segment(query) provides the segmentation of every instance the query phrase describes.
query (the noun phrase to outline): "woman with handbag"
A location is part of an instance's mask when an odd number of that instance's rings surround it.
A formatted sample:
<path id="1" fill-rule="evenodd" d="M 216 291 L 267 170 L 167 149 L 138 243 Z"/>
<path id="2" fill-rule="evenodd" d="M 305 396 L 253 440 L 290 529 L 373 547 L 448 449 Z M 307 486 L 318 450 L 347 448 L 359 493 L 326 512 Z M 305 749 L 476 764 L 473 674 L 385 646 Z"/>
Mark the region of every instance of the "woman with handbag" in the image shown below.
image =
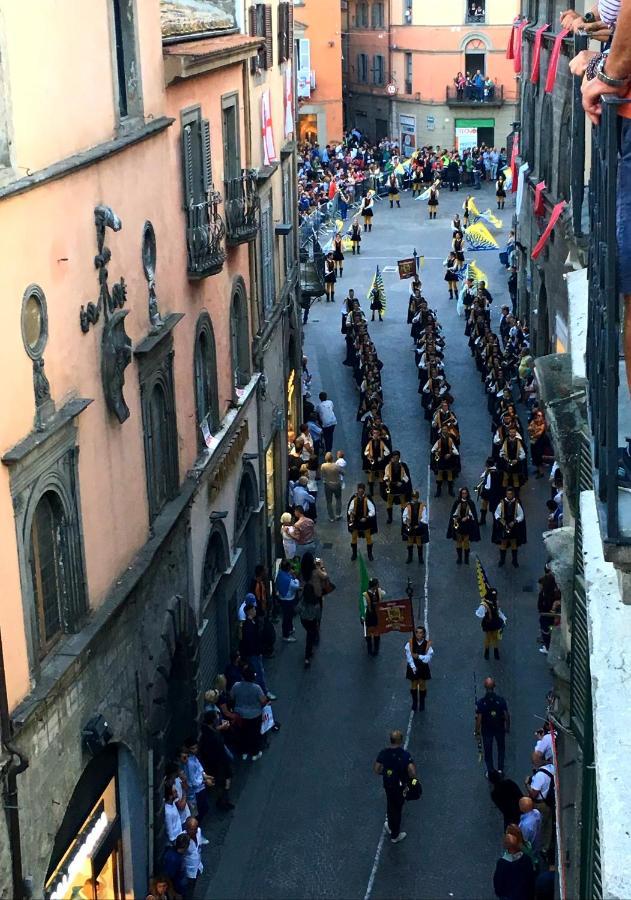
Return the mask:
<path id="1" fill-rule="evenodd" d="M 297 608 L 301 623 L 306 633 L 306 639 L 304 665 L 305 669 L 310 667 L 314 646 L 317 642 L 318 629 L 322 611 L 321 606 L 315 593 L 313 585 L 310 582 L 305 584 L 302 590 L 302 595 Z"/>
<path id="2" fill-rule="evenodd" d="M 315 559 L 312 553 L 308 552 L 303 555 L 301 562 L 301 578 L 304 588 L 308 585 L 312 587 L 320 612 L 316 622 L 315 630 L 314 643 L 319 645 L 320 637 L 320 629 L 323 607 L 322 599 L 324 595 L 332 592 L 335 588 L 330 579 L 321 559 Z"/>
<path id="3" fill-rule="evenodd" d="M 416 626 L 412 638 L 403 646 L 407 662 L 406 678 L 410 683 L 410 690 L 412 698 L 412 710 L 424 710 L 427 691 L 426 682 L 431 679 L 431 673 L 429 665 L 433 655 L 432 642 L 427 639 L 426 630 L 423 626 Z"/>

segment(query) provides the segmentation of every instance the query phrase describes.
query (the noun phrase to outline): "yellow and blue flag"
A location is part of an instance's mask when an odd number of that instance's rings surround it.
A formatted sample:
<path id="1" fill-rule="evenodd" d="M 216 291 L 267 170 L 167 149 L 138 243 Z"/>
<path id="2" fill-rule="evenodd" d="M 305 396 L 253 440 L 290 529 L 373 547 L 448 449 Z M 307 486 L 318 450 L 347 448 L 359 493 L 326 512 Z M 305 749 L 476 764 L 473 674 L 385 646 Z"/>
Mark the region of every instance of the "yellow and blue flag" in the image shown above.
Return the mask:
<path id="1" fill-rule="evenodd" d="M 381 304 L 382 311 L 382 315 L 385 315 L 387 303 L 385 288 L 382 275 L 378 265 L 377 265 L 375 274 L 368 292 L 367 299 L 370 303 L 376 295 Z"/>
<path id="2" fill-rule="evenodd" d="M 480 220 L 465 229 L 465 238 L 471 250 L 477 250 L 475 251 L 497 249 L 499 245 L 486 226 Z"/>
<path id="3" fill-rule="evenodd" d="M 499 230 L 503 227 L 503 223 L 489 208 L 480 214 L 479 218 Z"/>

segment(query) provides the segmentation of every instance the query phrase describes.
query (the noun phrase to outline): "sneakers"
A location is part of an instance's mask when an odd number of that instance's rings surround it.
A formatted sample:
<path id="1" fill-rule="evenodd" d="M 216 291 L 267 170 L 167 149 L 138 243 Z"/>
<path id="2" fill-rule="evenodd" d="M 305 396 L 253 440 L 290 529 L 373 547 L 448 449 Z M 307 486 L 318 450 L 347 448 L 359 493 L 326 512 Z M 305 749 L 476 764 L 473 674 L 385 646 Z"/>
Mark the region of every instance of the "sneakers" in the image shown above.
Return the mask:
<path id="1" fill-rule="evenodd" d="M 386 831 L 389 835 L 391 834 L 391 830 L 387 820 L 384 823 L 384 827 Z"/>
<path id="2" fill-rule="evenodd" d="M 332 517 L 329 517 L 328 521 L 332 523 L 336 520 Z"/>
<path id="3" fill-rule="evenodd" d="M 252 756 L 252 760 L 253 762 L 258 760 L 263 756 L 262 751 L 259 751 L 258 753 Z"/>
<path id="4" fill-rule="evenodd" d="M 288 636 L 290 637 L 284 637 L 283 640 L 285 642 L 296 642 L 297 640 L 297 638 L 293 636 Z"/>
<path id="5" fill-rule="evenodd" d="M 539 652 L 545 655 L 547 655 L 549 651 L 548 650 L 545 646 L 541 646 L 539 649 Z"/>
<path id="6" fill-rule="evenodd" d="M 405 832 L 400 832 L 398 836 L 395 838 L 391 837 L 391 843 L 396 844 L 402 841 L 407 837 L 407 833 Z"/>
<path id="7" fill-rule="evenodd" d="M 277 695 L 269 691 L 267 691 L 266 695 L 269 701 L 273 701 L 277 700 Z"/>
<path id="8" fill-rule="evenodd" d="M 241 757 L 242 760 L 245 761 L 248 759 L 248 755 L 247 753 L 243 753 Z"/>

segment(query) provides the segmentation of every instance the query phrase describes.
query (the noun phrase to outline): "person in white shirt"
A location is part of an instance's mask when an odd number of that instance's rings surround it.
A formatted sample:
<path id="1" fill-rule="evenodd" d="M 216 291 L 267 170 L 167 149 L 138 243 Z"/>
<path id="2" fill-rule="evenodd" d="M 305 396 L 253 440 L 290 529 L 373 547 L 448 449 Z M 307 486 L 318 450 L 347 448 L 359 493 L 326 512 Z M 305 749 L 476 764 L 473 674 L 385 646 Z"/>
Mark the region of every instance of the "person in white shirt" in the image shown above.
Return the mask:
<path id="1" fill-rule="evenodd" d="M 290 533 L 290 528 L 293 522 L 293 518 L 291 514 L 286 512 L 281 515 L 280 520 L 281 528 L 280 528 L 285 558 L 292 561 L 296 554 L 296 543 Z M 245 618 L 245 612 L 243 612 L 243 621 Z M 243 604 L 243 610 L 245 605 Z"/>
<path id="2" fill-rule="evenodd" d="M 201 859 L 201 850 L 202 842 L 201 831 L 197 820 L 193 817 L 189 817 L 185 823 L 184 829 L 190 840 L 188 847 L 184 855 L 184 863 L 188 884 L 187 897 L 194 897 L 195 885 L 198 877 L 203 871 L 203 865 Z"/>
<path id="3" fill-rule="evenodd" d="M 319 402 L 316 406 L 316 411 L 319 417 L 322 428 L 325 452 L 329 452 L 332 450 L 333 436 L 337 420 L 334 411 L 332 401 L 329 400 L 326 392 L 320 392 L 319 397 Z"/>
<path id="4" fill-rule="evenodd" d="M 417 626 L 411 639 L 405 643 L 404 648 L 407 663 L 406 678 L 410 683 L 410 690 L 412 698 L 412 710 L 424 711 L 427 692 L 427 681 L 431 679 L 431 673 L 429 665 L 433 655 L 432 641 L 428 640 L 425 628 L 421 626 Z"/>
<path id="5" fill-rule="evenodd" d="M 173 843 L 177 837 L 182 831 L 182 822 L 180 817 L 180 813 L 176 805 L 177 796 L 177 792 L 172 782 L 166 782 L 164 792 L 164 806 L 165 826 L 166 836 L 169 843 Z"/>
<path id="6" fill-rule="evenodd" d="M 538 739 L 535 745 L 534 752 L 533 761 L 538 767 L 553 762 L 553 738 L 548 726 L 548 731 L 541 730 L 537 732 Z"/>
<path id="7" fill-rule="evenodd" d="M 191 814 L 186 797 L 187 793 L 183 782 L 182 771 L 180 767 L 174 763 L 168 763 L 165 768 L 165 778 L 167 782 L 171 782 L 175 789 L 177 797 L 175 803 L 180 816 L 182 826 L 185 821 Z"/>
<path id="8" fill-rule="evenodd" d="M 551 762 L 538 766 L 538 756 L 536 750 L 532 755 L 533 764 L 536 768 L 533 774 L 525 780 L 528 795 L 533 802 L 534 808 L 540 812 L 542 817 L 541 838 L 541 848 L 544 853 L 548 850 L 551 844 L 554 821 L 554 804 L 548 803 L 551 790 L 551 797 L 555 797 L 554 788 L 555 765 Z"/>

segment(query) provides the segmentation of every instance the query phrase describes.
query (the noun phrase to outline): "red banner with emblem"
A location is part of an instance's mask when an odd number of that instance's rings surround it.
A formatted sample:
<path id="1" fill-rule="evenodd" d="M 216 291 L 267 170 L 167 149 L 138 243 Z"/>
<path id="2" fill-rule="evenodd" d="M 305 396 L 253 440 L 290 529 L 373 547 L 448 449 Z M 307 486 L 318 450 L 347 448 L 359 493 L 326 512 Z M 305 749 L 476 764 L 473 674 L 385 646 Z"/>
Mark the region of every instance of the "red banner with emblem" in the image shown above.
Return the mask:
<path id="1" fill-rule="evenodd" d="M 378 624 L 365 629 L 368 636 L 376 636 L 394 632 L 412 632 L 414 627 L 414 621 L 412 603 L 411 599 L 406 597 L 402 599 L 382 601 L 377 606 Z"/>

